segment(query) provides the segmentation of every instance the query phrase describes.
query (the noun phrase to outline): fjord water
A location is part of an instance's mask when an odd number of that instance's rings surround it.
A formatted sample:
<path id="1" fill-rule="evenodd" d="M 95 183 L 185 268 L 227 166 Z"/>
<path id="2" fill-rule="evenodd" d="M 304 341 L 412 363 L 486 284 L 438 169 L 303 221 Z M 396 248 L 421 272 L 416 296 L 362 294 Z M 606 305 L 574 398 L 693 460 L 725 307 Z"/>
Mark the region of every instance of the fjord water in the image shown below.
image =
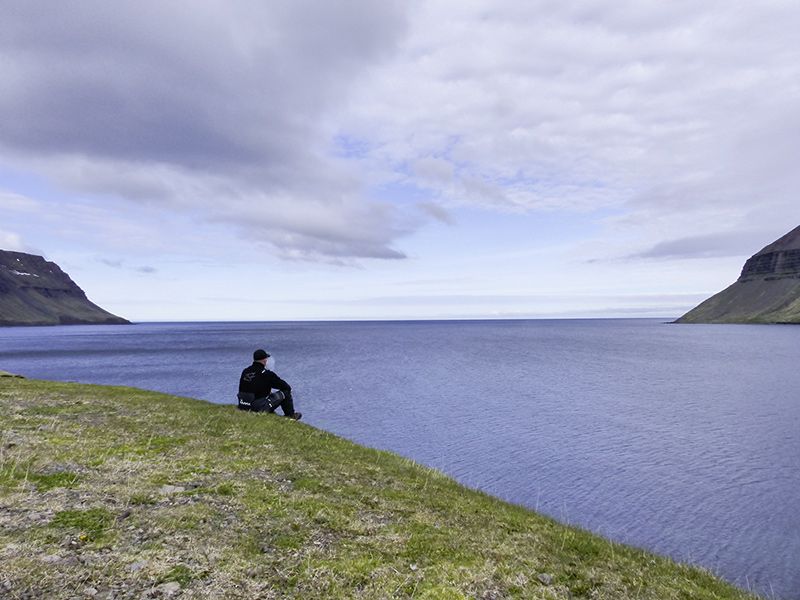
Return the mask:
<path id="1" fill-rule="evenodd" d="M 238 375 L 256 347 L 265 347 L 276 356 L 276 371 L 293 385 L 297 405 L 306 422 L 370 446 L 391 450 L 448 473 L 463 483 L 609 537 L 703 566 L 738 585 L 777 598 L 800 600 L 800 326 L 668 325 L 658 320 L 483 321 L 298 323 L 177 323 L 39 328 L 0 328 L 0 368 L 35 378 L 135 386 L 222 403 L 233 403 Z"/>

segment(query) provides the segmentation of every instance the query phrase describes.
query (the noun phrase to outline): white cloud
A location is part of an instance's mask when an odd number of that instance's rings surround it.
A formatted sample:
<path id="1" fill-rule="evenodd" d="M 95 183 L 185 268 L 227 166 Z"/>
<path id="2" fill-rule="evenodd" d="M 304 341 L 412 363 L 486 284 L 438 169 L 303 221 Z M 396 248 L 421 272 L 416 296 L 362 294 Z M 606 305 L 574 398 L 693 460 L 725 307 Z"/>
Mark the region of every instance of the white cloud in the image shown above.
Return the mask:
<path id="1" fill-rule="evenodd" d="M 42 207 L 41 203 L 24 195 L 12 192 L 0 190 L 0 209 L 5 215 L 11 212 L 26 213 L 38 212 Z"/>
<path id="2" fill-rule="evenodd" d="M 696 255 L 718 252 L 747 253 L 755 236 L 775 237 L 797 223 L 800 176 L 793 162 L 800 151 L 800 37 L 800 6 L 795 2 L 584 1 L 538 1 L 316 2 L 268 3 L 237 1 L 107 3 L 97 0 L 66 6 L 15 1 L 7 3 L 0 29 L 0 157 L 6 165 L 35 172 L 106 203 L 115 198 L 233 226 L 242 238 L 273 247 L 282 257 L 347 262 L 356 257 L 397 258 L 404 256 L 401 240 L 427 220 L 453 222 L 458 208 L 467 205 L 508 212 L 555 211 L 585 213 L 602 209 L 607 253 L 594 257 Z M 417 188 L 412 201 L 387 201 L 384 187 Z M 700 239 L 726 241 L 710 249 Z"/>
<path id="3" fill-rule="evenodd" d="M 629 237 L 629 251 L 642 251 L 656 244 L 714 232 L 741 238 L 738 252 L 744 253 L 755 234 L 778 235 L 800 218 L 797 200 L 800 176 L 792 162 L 798 154 L 800 139 L 796 107 L 800 101 L 800 5 L 788 2 L 708 2 L 568 2 L 501 3 L 440 1 L 424 3 L 412 16 L 410 34 L 394 61 L 357 83 L 360 102 L 342 128 L 369 140 L 373 159 L 389 171 L 411 164 L 410 179 L 441 202 L 474 204 L 510 210 L 613 210 L 618 214 L 604 234 Z"/>
<path id="4" fill-rule="evenodd" d="M 28 251 L 20 235 L 13 232 L 0 230 L 0 249 L 23 252 Z"/>

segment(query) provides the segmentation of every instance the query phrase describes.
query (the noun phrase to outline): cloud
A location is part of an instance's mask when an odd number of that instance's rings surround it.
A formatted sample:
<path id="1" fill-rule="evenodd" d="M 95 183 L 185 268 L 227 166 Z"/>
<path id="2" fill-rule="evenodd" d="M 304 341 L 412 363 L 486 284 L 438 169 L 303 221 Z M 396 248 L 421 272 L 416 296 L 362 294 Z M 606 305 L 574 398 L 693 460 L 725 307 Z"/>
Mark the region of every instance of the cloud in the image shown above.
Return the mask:
<path id="1" fill-rule="evenodd" d="M 41 210 L 41 204 L 35 200 L 21 194 L 0 190 L 0 209 L 5 215 L 11 212 L 32 213 Z"/>
<path id="2" fill-rule="evenodd" d="M 0 28 L 0 75 L 5 85 L 0 101 L 0 151 L 5 162 L 45 174 L 62 185 L 103 198 L 116 197 L 236 223 L 244 235 L 302 256 L 399 257 L 403 254 L 391 247 L 407 228 L 403 212 L 368 195 L 347 164 L 330 153 L 325 119 L 347 100 L 352 81 L 377 62 L 391 55 L 406 26 L 400 2 L 375 3 L 359 0 L 325 4 L 308 1 L 264 4 L 256 1 L 146 2 L 110 4 L 96 0 L 71 7 L 34 5 L 21 0 L 8 4 Z M 296 219 L 303 212 L 316 224 Z"/>
<path id="3" fill-rule="evenodd" d="M 740 253 L 759 231 L 774 237 L 800 221 L 800 173 L 791 162 L 800 153 L 800 124 L 796 109 L 800 96 L 800 41 L 795 33 L 800 24 L 800 7 L 796 3 L 648 2 L 460 2 L 441 0 L 420 5 L 411 16 L 410 33 L 391 65 L 355 82 L 360 103 L 341 128 L 369 140 L 373 158 L 388 171 L 406 169 L 409 181 L 447 207 L 463 204 L 510 211 L 613 212 L 601 234 L 605 239 L 629 238 L 628 250 L 719 231 L 741 236 Z M 709 250 L 697 245 L 698 256 Z"/>
<path id="4" fill-rule="evenodd" d="M 233 226 L 240 237 L 288 258 L 348 263 L 357 258 L 395 259 L 406 256 L 398 242 L 430 219 L 447 222 L 462 205 L 508 212 L 598 213 L 604 226 L 598 237 L 620 241 L 615 255 L 641 258 L 705 256 L 744 251 L 757 235 L 776 237 L 800 220 L 797 198 L 800 177 L 793 160 L 800 152 L 800 37 L 800 6 L 791 2 L 667 2 L 630 0 L 506 2 L 439 0 L 415 2 L 352 0 L 334 3 L 236 1 L 106 3 L 95 0 L 74 5 L 44 5 L 16 0 L 7 4 L 0 27 L 0 153 L 5 163 L 44 174 L 60 184 L 106 201 L 117 198 Z M 385 199 L 381 190 L 396 184 L 415 191 L 412 203 Z"/>
<path id="5" fill-rule="evenodd" d="M 455 167 L 452 162 L 443 159 L 432 157 L 425 157 L 415 161 L 413 165 L 414 174 L 422 181 L 429 181 L 433 183 L 439 183 L 448 184 L 453 181 L 455 172 Z"/>
<path id="6" fill-rule="evenodd" d="M 124 261 L 117 259 L 99 259 L 99 262 L 109 267 L 118 269 L 123 267 Z"/>
<path id="7" fill-rule="evenodd" d="M 678 238 L 660 242 L 645 251 L 639 252 L 627 258 L 666 259 L 681 258 L 704 258 L 741 256 L 743 248 L 751 248 L 746 252 L 752 255 L 772 241 L 767 232 L 747 232 L 733 231 L 727 232 Z"/>
<path id="8" fill-rule="evenodd" d="M 124 260 L 118 259 L 100 258 L 98 261 L 108 267 L 115 269 L 127 269 L 144 274 L 153 274 L 159 271 L 154 267 L 145 265 L 145 266 L 130 267 L 126 265 Z"/>
<path id="9" fill-rule="evenodd" d="M 455 224 L 455 220 L 452 214 L 440 205 L 432 202 L 419 202 L 417 205 L 422 212 L 432 217 L 438 221 L 450 225 Z"/>
<path id="10" fill-rule="evenodd" d="M 22 252 L 26 252 L 29 251 L 23 241 L 20 235 L 13 232 L 0 230 L 0 249 Z"/>

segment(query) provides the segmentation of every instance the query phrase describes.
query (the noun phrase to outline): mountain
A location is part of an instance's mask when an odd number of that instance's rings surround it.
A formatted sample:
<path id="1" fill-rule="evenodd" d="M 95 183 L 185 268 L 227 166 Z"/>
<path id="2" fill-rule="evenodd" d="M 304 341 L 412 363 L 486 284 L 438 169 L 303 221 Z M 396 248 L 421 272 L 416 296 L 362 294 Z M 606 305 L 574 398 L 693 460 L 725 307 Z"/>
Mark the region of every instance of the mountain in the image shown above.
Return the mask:
<path id="1" fill-rule="evenodd" d="M 0 250 L 0 326 L 17 325 L 96 324 L 126 324 L 130 322 L 108 312 L 89 301 L 82 289 L 55 263 L 46 261 L 43 257 L 24 253 Z"/>
<path id="2" fill-rule="evenodd" d="M 729 287 L 708 299 L 679 319 L 678 323 L 800 323 L 800 225 L 751 257 L 745 264 L 738 280 Z"/>

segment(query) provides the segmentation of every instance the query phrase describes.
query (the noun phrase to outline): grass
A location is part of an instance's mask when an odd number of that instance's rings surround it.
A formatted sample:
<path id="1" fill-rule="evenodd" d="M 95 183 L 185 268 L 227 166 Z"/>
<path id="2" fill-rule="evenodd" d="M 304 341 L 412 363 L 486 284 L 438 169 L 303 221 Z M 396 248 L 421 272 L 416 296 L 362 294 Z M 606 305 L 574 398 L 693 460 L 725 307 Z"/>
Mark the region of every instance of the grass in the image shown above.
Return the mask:
<path id="1" fill-rule="evenodd" d="M 179 586 L 178 595 L 195 598 L 404 598 L 455 599 L 474 598 L 719 600 L 755 598 L 701 570 L 609 541 L 459 485 L 446 476 L 390 453 L 365 448 L 303 424 L 270 415 L 243 414 L 234 408 L 128 388 L 94 386 L 5 378 L 0 381 L 0 598 L 70 598 L 90 592 L 95 597 L 138 598 L 171 594 L 158 586 Z"/>
<path id="2" fill-rule="evenodd" d="M 705 301 L 680 318 L 677 322 L 686 323 L 800 323 L 800 280 L 794 276 L 781 278 L 738 281 Z"/>
<path id="3" fill-rule="evenodd" d="M 104 508 L 93 508 L 85 510 L 65 510 L 57 512 L 49 523 L 49 527 L 76 532 L 79 540 L 96 542 L 103 539 L 108 531 L 113 520 L 112 514 Z"/>

